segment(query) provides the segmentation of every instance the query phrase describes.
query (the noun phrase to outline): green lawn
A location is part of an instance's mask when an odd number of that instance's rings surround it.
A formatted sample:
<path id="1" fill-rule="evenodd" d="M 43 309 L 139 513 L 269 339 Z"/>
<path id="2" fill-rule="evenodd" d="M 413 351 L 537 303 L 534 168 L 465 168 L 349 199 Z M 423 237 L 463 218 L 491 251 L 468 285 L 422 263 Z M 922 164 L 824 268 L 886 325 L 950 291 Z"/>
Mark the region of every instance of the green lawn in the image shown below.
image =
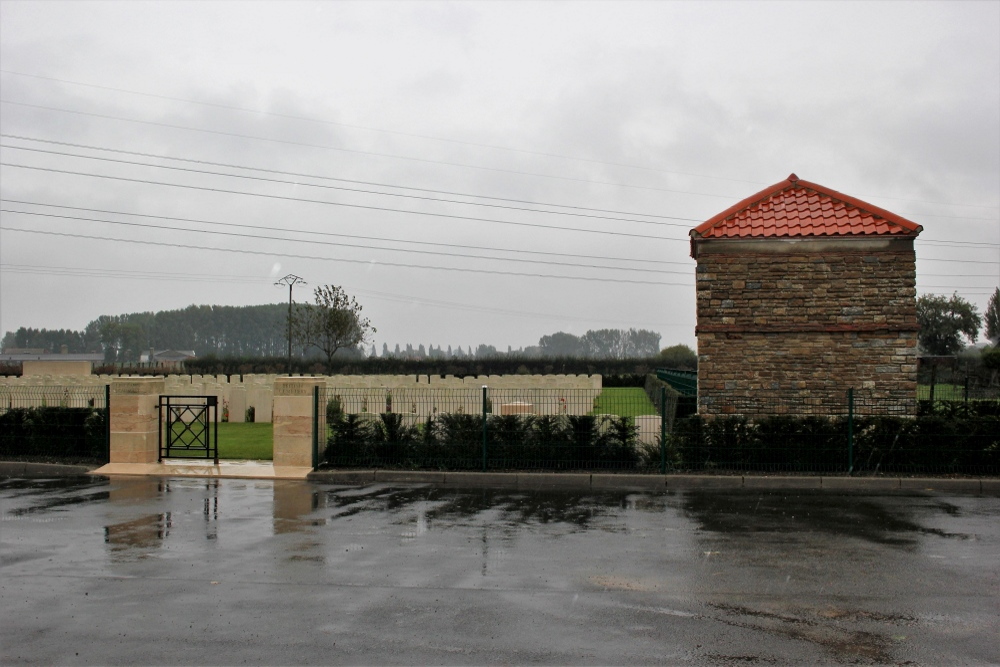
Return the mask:
<path id="1" fill-rule="evenodd" d="M 643 388 L 627 387 L 625 388 L 605 388 L 595 401 L 593 414 L 611 414 L 623 416 L 658 415 L 655 407 L 649 399 Z"/>
<path id="2" fill-rule="evenodd" d="M 218 424 L 219 456 L 222 459 L 273 460 L 273 429 L 271 423 L 238 423 L 224 422 Z"/>
<path id="3" fill-rule="evenodd" d="M 936 384 L 934 388 L 934 398 L 937 400 L 963 400 L 965 390 L 964 385 L 944 384 Z M 918 385 L 917 395 L 918 400 L 926 400 L 930 398 L 930 385 Z"/>

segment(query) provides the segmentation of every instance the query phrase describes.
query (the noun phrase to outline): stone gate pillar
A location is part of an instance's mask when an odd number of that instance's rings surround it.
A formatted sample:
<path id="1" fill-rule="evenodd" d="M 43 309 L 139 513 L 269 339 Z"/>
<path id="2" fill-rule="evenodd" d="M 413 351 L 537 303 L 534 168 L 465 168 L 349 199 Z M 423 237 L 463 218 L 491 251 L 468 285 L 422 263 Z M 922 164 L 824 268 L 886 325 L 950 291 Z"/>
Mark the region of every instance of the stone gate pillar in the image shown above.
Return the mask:
<path id="1" fill-rule="evenodd" d="M 313 424 L 313 405 L 314 387 L 325 385 L 325 379 L 320 377 L 278 377 L 274 383 L 273 418 L 273 463 L 275 467 L 284 466 L 312 468 Z"/>
<path id="2" fill-rule="evenodd" d="M 156 463 L 159 458 L 159 411 L 158 406 L 160 395 L 164 393 L 165 383 L 162 377 L 136 377 L 134 378 L 112 378 L 111 383 L 110 424 L 110 463 Z"/>

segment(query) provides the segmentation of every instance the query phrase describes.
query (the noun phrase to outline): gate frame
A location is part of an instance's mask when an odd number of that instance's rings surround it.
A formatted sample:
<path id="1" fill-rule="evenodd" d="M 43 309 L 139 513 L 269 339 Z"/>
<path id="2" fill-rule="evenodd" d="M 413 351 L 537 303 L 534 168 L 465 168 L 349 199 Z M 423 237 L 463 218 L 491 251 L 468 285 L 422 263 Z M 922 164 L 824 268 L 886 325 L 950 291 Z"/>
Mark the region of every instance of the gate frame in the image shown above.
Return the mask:
<path id="1" fill-rule="evenodd" d="M 214 454 L 214 465 L 219 465 L 218 439 L 218 410 L 219 404 L 218 397 L 214 395 L 160 395 L 157 406 L 159 412 L 158 445 L 158 462 L 162 462 L 164 458 L 203 459 L 212 459 Z M 204 422 L 207 435 L 205 439 L 205 456 L 170 456 L 172 437 L 171 427 L 174 422 L 170 422 L 171 407 L 183 407 L 190 408 L 195 407 L 204 409 L 196 417 L 196 421 L 202 422 L 201 415 L 207 416 Z M 179 402 L 173 404 L 170 399 L 183 399 Z M 204 399 L 204 403 L 195 403 L 191 401 Z M 209 413 L 213 416 L 213 420 L 206 419 Z M 167 443 L 164 448 L 164 435 L 165 431 Z"/>

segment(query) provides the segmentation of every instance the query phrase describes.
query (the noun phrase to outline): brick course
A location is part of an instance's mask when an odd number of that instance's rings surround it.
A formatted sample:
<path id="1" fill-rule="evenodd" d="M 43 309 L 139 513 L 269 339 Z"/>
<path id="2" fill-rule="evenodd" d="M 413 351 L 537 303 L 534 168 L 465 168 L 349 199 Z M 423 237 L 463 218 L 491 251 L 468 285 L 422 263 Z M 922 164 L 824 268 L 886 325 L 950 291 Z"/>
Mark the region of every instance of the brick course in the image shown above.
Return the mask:
<path id="1" fill-rule="evenodd" d="M 915 410 L 917 354 L 915 295 L 915 258 L 912 239 L 897 239 L 890 243 L 865 241 L 845 244 L 842 238 L 828 241 L 814 239 L 802 244 L 774 241 L 739 247 L 723 239 L 699 241 L 696 276 L 699 368 L 699 411 L 706 415 L 732 412 L 734 403 L 761 398 L 785 404 L 784 410 L 817 414 L 839 414 L 845 410 L 847 388 L 852 387 L 870 397 L 898 400 L 907 412 Z"/>

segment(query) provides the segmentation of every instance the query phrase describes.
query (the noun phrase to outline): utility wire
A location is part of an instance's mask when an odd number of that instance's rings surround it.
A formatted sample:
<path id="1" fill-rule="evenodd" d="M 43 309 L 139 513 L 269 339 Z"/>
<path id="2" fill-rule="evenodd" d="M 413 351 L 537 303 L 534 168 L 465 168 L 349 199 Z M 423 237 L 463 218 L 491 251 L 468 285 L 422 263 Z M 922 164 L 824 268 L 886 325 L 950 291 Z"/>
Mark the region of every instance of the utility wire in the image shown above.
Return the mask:
<path id="1" fill-rule="evenodd" d="M 269 194 L 257 193 L 164 182 L 74 171 L 4 162 L 0 162 L 0 166 L 5 166 L 32 170 L 83 176 L 151 185 L 157 185 L 226 194 L 233 194 L 287 201 L 293 201 L 351 208 L 463 220 L 527 227 L 637 238 L 661 241 L 668 240 L 685 240 L 674 238 L 579 228 L 499 220 L 470 216 L 399 209 L 394 208 L 326 201 Z"/>
<path id="2" fill-rule="evenodd" d="M 472 268 L 418 265 L 394 262 L 314 256 L 270 251 L 261 251 L 199 246 L 187 244 L 159 242 L 101 236 L 27 229 L 4 226 L 3 231 L 95 240 L 148 245 L 176 248 L 279 257 L 301 260 L 310 260 L 342 262 L 375 266 L 384 266 L 421 269 L 522 277 L 591 281 L 595 282 L 669 286 L 693 286 L 693 283 L 659 282 L 617 278 L 603 278 L 580 276 L 567 276 L 551 274 L 536 274 Z"/>
<path id="3" fill-rule="evenodd" d="M 70 153 L 0 143 L 0 148 L 4 148 L 85 159 L 201 174 L 259 181 L 271 183 L 319 188 L 364 194 L 387 196 L 428 201 L 550 214 L 562 215 L 654 225 L 671 226 L 689 228 L 690 224 L 672 223 L 622 218 L 572 212 L 552 211 L 504 205 L 461 201 L 398 193 L 384 192 L 321 184 L 307 183 L 255 176 L 211 171 L 168 165 L 164 165 L 89 155 Z M 253 170 L 275 173 L 288 173 L 250 167 L 206 162 L 203 164 L 213 164 L 224 167 Z M 327 178 L 322 176 L 289 173 L 291 175 L 312 178 Z M 164 159 L 185 160 L 166 156 L 152 156 Z M 695 219 L 683 219 L 695 222 L 701 222 Z"/>
<path id="4" fill-rule="evenodd" d="M 399 193 L 374 191 L 338 186 L 326 186 L 295 181 L 291 184 L 361 193 L 447 203 L 550 214 L 669 226 L 686 227 L 690 225 L 624 218 L 618 216 L 637 216 L 700 223 L 701 219 L 666 215 L 612 210 L 489 196 L 352 179 L 218 162 L 84 144 L 44 139 L 22 135 L 0 133 L 0 137 L 35 142 L 144 157 L 258 172 L 387 188 L 392 188 L 444 195 L 571 209 L 571 211 L 559 211 L 427 197 Z M 7 148 L 56 155 L 169 169 L 182 170 L 176 167 L 128 161 L 7 144 L 0 144 L 0 148 Z M 940 217 L 954 219 L 994 222 L 992 218 L 983 218 L 929 214 L 922 214 L 914 217 Z M 255 178 L 241 175 L 205 171 L 200 173 L 245 178 Z M 288 181 L 274 180 L 272 182 L 288 184 Z M 955 242 L 950 243 L 976 244 L 973 242 Z M 573 211 L 590 211 L 593 213 L 577 213 Z M 596 215 L 609 212 L 612 216 Z M 940 242 L 926 241 L 930 243 L 946 243 Z M 267 181 L 272 179 L 256 178 Z"/>
<path id="5" fill-rule="evenodd" d="M 615 257 L 505 248 L 497 247 L 410 240 L 305 230 L 253 225 L 242 223 L 226 223 L 208 220 L 146 214 L 52 204 L 5 198 L 0 198 L 0 202 L 82 211 L 183 222 L 188 222 L 227 227 L 243 228 L 267 231 L 289 231 L 300 234 L 385 242 L 402 243 L 416 245 L 465 249 L 581 259 L 591 259 L 607 261 L 621 261 L 635 263 L 663 264 L 690 267 L 691 261 L 681 262 L 620 257 Z"/>
<path id="6" fill-rule="evenodd" d="M 174 232 L 186 232 L 256 240 L 278 241 L 292 243 L 301 243 L 339 247 L 451 257 L 463 259 L 478 259 L 494 261 L 538 264 L 564 267 L 608 270 L 663 274 L 689 275 L 691 271 L 678 271 L 566 263 L 531 259 L 496 257 L 402 248 L 394 248 L 335 242 L 282 237 L 188 228 L 171 226 L 90 218 L 6 209 L 0 209 L 1 212 L 77 221 L 104 223 L 139 228 L 164 230 Z"/>
<path id="7" fill-rule="evenodd" d="M 115 116 L 0 99 L 0 103 L 31 108 L 139 124 L 245 139 L 355 154 L 404 160 L 502 173 L 506 173 L 533 177 L 610 186 L 625 188 L 726 199 L 731 199 L 731 196 L 638 185 L 524 171 L 415 157 L 373 152 L 326 145 L 322 145 L 214 130 Z"/>
<path id="8" fill-rule="evenodd" d="M 770 185 L 766 182 L 669 170 L 633 164 L 612 162 L 574 156 L 515 148 L 507 146 L 466 141 L 445 137 L 398 131 L 333 121 L 312 117 L 274 112 L 150 93 L 38 75 L 0 69 L 2 73 L 12 75 L 134 95 L 249 113 L 255 115 L 263 115 L 315 123 L 410 137 L 539 156 L 556 158 L 601 165 L 615 166 L 661 173 L 758 185 Z M 962 203 L 940 202 L 875 195 L 861 195 L 868 197 L 916 203 L 946 206 L 996 209 L 999 207 Z M 953 216 L 932 216 L 936 217 L 955 217 Z"/>
<path id="9" fill-rule="evenodd" d="M 291 176 L 298 176 L 371 186 L 401 189 L 427 193 L 541 206 L 563 208 L 572 210 L 614 214 L 618 216 L 637 216 L 653 218 L 682 220 L 701 223 L 701 218 L 688 218 L 648 213 L 578 206 L 566 204 L 543 202 L 478 194 L 472 194 L 453 191 L 392 184 L 276 170 L 169 156 L 165 155 L 111 148 L 107 147 L 44 139 L 34 137 L 2 133 L 0 137 L 101 151 L 113 152 L 143 157 L 148 157 L 251 170 Z M 561 213 L 557 211 L 542 211 L 548 213 Z"/>
<path id="10" fill-rule="evenodd" d="M 580 157 L 522 149 L 507 146 L 466 141 L 451 138 L 392 130 L 339 122 L 319 118 L 259 110 L 229 105 L 168 96 L 119 88 L 73 81 L 0 69 L 1 73 L 52 81 L 79 86 L 124 93 L 157 99 L 161 99 L 249 113 L 310 122 L 314 123 L 430 140 L 544 157 L 550 157 L 594 164 L 623 167 L 654 172 L 752 184 L 762 184 L 756 181 L 668 170 L 658 168 L 625 163 L 618 163 Z"/>

